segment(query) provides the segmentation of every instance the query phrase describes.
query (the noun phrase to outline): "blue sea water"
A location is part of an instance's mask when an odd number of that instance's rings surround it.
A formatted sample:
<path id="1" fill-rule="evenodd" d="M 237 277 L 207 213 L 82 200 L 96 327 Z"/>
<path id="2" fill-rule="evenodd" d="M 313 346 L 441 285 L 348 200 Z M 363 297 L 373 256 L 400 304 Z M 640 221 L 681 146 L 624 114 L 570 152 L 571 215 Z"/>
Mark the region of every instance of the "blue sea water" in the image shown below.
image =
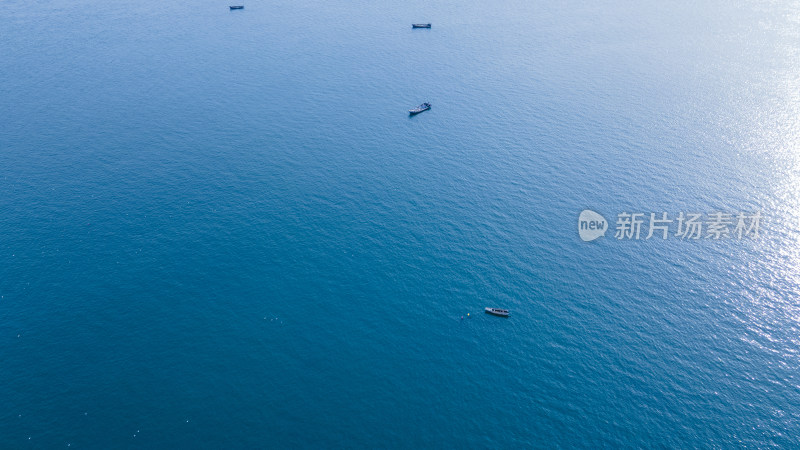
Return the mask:
<path id="1" fill-rule="evenodd" d="M 800 447 L 800 9 L 789 1 L 631 2 L 430 1 L 372 2 L 359 0 L 257 1 L 236 12 L 221 2 L 6 0 L 0 14 L 0 448 L 144 448 L 791 447 Z M 618 212 L 762 212 L 760 239 L 616 240 L 613 229 L 596 242 L 584 243 L 577 234 L 577 216 L 584 208 L 599 211 L 614 225 Z M 482 314 L 484 306 L 508 307 L 509 320 Z M 433 109 L 410 119 L 406 111 L 427 100 Z M 432 22 L 431 30 L 411 30 L 413 22 Z"/>

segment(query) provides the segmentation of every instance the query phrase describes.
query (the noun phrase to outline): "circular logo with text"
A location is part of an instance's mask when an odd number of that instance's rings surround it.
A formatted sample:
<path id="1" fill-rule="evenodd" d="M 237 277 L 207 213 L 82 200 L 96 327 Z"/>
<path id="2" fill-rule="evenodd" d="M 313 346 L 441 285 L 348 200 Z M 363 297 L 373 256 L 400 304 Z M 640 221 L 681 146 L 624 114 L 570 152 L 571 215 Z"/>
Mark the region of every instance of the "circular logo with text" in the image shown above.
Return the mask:
<path id="1" fill-rule="evenodd" d="M 608 224 L 604 217 L 596 212 L 588 209 L 581 212 L 578 219 L 578 231 L 581 239 L 586 242 L 595 240 L 605 235 L 608 228 Z"/>

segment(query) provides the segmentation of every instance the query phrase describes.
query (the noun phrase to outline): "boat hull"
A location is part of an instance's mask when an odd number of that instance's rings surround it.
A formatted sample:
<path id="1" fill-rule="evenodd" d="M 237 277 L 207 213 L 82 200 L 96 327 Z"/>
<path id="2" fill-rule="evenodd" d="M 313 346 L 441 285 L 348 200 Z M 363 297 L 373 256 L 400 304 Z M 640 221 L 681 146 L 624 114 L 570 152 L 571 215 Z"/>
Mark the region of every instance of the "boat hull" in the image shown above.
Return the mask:
<path id="1" fill-rule="evenodd" d="M 425 102 L 417 107 L 410 110 L 409 109 L 409 114 L 412 115 L 412 116 L 428 110 L 432 108 L 430 107 L 432 106 L 429 102 Z"/>
<path id="2" fill-rule="evenodd" d="M 431 28 L 431 24 L 412 24 L 412 28 Z"/>
<path id="3" fill-rule="evenodd" d="M 509 317 L 509 313 L 508 310 L 504 310 L 492 308 L 485 308 L 485 312 L 488 314 L 501 317 Z"/>

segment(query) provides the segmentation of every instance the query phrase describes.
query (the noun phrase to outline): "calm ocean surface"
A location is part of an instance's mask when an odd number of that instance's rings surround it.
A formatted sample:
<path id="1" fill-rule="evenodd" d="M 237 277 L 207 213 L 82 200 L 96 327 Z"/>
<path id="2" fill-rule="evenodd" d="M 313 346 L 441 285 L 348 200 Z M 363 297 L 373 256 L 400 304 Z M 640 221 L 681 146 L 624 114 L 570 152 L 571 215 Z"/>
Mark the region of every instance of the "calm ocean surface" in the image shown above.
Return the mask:
<path id="1" fill-rule="evenodd" d="M 795 2 L 602 2 L 283 0 L 246 2 L 242 12 L 216 1 L 6 0 L 0 14 L 0 448 L 505 447 L 799 447 L 800 431 L 800 6 Z M 620 212 L 760 212 L 763 216 L 760 239 L 616 240 L 613 228 Z M 585 208 L 603 213 L 613 230 L 588 244 L 577 236 L 577 216 Z M 511 308 L 509 320 L 485 315 L 484 306 Z M 434 109 L 409 119 L 407 110 L 427 100 Z M 433 22 L 431 30 L 411 30 L 412 22 Z"/>

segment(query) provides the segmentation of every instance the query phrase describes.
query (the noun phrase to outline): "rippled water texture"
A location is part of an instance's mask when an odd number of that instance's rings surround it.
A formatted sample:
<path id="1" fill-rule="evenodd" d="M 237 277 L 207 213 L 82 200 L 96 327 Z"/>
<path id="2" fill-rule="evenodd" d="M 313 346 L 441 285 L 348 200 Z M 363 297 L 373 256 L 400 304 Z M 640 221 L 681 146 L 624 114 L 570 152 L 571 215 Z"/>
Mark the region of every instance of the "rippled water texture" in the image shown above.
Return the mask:
<path id="1" fill-rule="evenodd" d="M 0 407 L 0 448 L 81 448 L 580 447 L 800 447 L 800 302 L 800 10 L 794 2 L 467 2 L 259 1 L 238 12 L 219 2 L 8 0 L 0 9 Z M 593 209 L 614 224 L 618 212 L 762 212 L 760 239 L 615 240 L 612 231 L 590 244 L 579 240 L 575 222 L 583 209 Z M 511 309 L 508 320 L 483 314 L 486 305 Z M 433 109 L 409 118 L 407 110 L 427 100 Z M 432 22 L 432 29 L 411 30 L 415 22 Z"/>

